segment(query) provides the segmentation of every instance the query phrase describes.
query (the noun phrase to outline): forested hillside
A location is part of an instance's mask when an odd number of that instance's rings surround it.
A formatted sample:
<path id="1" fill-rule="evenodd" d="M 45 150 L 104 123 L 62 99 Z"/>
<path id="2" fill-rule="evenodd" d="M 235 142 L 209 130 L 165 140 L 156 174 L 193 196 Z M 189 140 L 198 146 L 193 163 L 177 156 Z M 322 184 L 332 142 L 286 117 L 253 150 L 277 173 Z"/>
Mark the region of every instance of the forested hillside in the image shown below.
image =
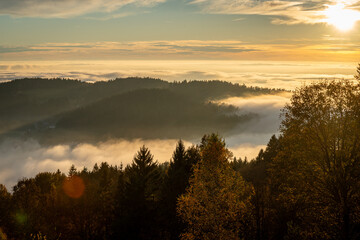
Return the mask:
<path id="1" fill-rule="evenodd" d="M 0 132 L 3 137 L 10 136 L 16 136 L 36 138 L 45 143 L 67 142 L 77 140 L 82 141 L 103 140 L 109 138 L 185 138 L 198 137 L 204 132 L 213 131 L 221 133 L 225 133 L 239 124 L 248 121 L 256 116 L 252 114 L 239 115 L 235 114 L 236 108 L 213 104 L 208 101 L 233 96 L 242 96 L 278 93 L 282 90 L 248 87 L 221 81 L 187 81 L 171 83 L 159 79 L 145 78 L 126 78 L 105 82 L 87 83 L 78 81 L 62 79 L 22 79 L 0 84 Z"/>
<path id="2" fill-rule="evenodd" d="M 360 238 L 360 84 L 344 81 L 325 81 L 307 86 L 296 90 L 289 105 L 284 108 L 280 135 L 271 137 L 266 148 L 260 151 L 257 157 L 250 161 L 235 158 L 227 147 L 224 139 L 216 134 L 204 135 L 198 145 L 186 148 L 180 139 L 170 161 L 159 164 L 146 146 L 142 146 L 134 157 L 131 164 L 111 166 L 104 162 L 89 169 L 77 169 L 72 165 L 68 173 L 56 172 L 43 172 L 32 178 L 20 179 L 10 192 L 0 183 L 0 238 L 25 240 L 94 239 L 214 239 L 277 240 L 300 239 L 356 240 Z"/>

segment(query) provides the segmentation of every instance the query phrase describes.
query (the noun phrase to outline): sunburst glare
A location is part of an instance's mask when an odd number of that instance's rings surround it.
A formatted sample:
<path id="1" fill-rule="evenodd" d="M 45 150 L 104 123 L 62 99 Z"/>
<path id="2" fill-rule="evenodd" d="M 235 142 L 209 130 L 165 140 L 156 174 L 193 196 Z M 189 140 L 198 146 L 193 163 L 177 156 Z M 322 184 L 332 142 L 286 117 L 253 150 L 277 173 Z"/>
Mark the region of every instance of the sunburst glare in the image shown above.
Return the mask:
<path id="1" fill-rule="evenodd" d="M 341 31 L 348 31 L 352 29 L 357 21 L 360 20 L 360 12 L 347 8 L 350 6 L 343 1 L 340 2 L 338 2 L 334 5 L 327 5 L 327 9 L 325 9 L 323 13 L 326 17 L 326 18 L 325 22 L 329 24 L 330 25 L 332 25 Z"/>

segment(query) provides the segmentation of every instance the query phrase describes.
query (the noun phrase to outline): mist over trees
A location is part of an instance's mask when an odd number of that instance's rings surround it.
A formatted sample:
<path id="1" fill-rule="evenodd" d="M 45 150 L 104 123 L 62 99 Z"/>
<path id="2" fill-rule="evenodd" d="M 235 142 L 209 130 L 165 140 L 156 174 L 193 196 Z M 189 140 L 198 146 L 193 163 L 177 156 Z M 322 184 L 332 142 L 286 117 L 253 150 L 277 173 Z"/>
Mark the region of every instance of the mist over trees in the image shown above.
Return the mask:
<path id="1" fill-rule="evenodd" d="M 234 157 L 226 146 L 225 139 L 216 134 L 205 135 L 198 145 L 186 148 L 180 139 L 170 161 L 159 164 L 146 146 L 142 146 L 135 155 L 131 164 L 127 166 L 111 166 L 106 163 L 96 164 L 92 170 L 85 169 L 79 170 L 72 166 L 67 174 L 57 171 L 40 173 L 33 178 L 19 180 L 11 192 L 0 184 L 0 238 L 5 239 L 242 239 L 250 240 L 295 239 L 314 239 L 345 240 L 360 239 L 360 84 L 344 80 L 338 81 L 333 80 L 315 83 L 296 90 L 290 102 L 283 110 L 283 118 L 280 135 L 271 137 L 266 148 L 260 151 L 257 157 L 251 161 Z"/>
<path id="2" fill-rule="evenodd" d="M 187 81 L 170 83 L 159 79 L 145 78 L 126 78 L 103 82 L 89 83 L 64 79 L 21 79 L 0 84 L 0 140 L 7 137 L 34 138 L 45 144 L 71 143 L 75 141 L 82 142 L 90 142 L 103 141 L 114 138 L 132 139 L 137 138 L 176 138 L 191 139 L 201 137 L 204 132 L 217 132 L 225 134 L 240 124 L 248 122 L 257 117 L 256 114 L 246 113 L 239 115 L 236 107 L 214 104 L 209 101 L 232 96 L 242 96 L 280 93 L 280 90 L 252 87 L 220 81 Z"/>

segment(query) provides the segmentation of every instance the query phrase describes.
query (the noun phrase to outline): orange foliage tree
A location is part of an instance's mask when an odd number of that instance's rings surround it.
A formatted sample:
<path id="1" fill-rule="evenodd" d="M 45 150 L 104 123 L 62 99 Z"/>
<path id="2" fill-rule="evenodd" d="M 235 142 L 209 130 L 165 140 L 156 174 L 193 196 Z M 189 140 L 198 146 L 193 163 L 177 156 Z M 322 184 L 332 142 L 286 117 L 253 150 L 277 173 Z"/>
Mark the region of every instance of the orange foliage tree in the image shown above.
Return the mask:
<path id="1" fill-rule="evenodd" d="M 177 211 L 187 226 L 186 232 L 182 234 L 182 239 L 243 239 L 245 235 L 251 233 L 252 220 L 250 213 L 252 209 L 250 199 L 253 193 L 253 188 L 246 183 L 239 174 L 230 167 L 229 160 L 231 157 L 231 153 L 225 146 L 225 141 L 216 135 L 212 135 L 203 137 L 200 147 L 201 159 L 195 167 L 193 176 L 190 180 L 190 185 L 185 194 L 179 197 Z"/>

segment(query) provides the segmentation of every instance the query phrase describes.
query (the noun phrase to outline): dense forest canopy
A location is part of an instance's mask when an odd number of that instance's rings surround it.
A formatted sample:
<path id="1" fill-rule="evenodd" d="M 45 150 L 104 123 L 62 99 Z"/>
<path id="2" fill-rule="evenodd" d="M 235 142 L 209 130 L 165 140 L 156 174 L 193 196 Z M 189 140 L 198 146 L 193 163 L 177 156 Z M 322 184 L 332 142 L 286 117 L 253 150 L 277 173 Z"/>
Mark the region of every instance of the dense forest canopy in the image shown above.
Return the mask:
<path id="1" fill-rule="evenodd" d="M 345 240 L 360 239 L 360 83 L 341 80 L 315 83 L 296 90 L 289 104 L 284 108 L 280 135 L 271 137 L 266 148 L 252 161 L 237 158 L 228 150 L 224 139 L 216 134 L 204 135 L 199 144 L 186 148 L 180 139 L 170 162 L 159 164 L 146 146 L 142 146 L 133 158 L 132 164 L 112 166 L 104 162 L 89 169 L 78 170 L 73 165 L 68 173 L 56 172 L 43 172 L 32 178 L 21 179 L 10 192 L 0 184 L 0 238 L 5 239 L 246 239 L 252 240 L 273 239 L 314 239 Z"/>
<path id="2" fill-rule="evenodd" d="M 83 142 L 105 140 L 111 138 L 192 138 L 201 136 L 205 132 L 217 132 L 225 134 L 238 125 L 257 117 L 255 114 L 247 113 L 240 115 L 235 113 L 237 109 L 229 106 L 215 104 L 209 101 L 234 96 L 258 95 L 279 93 L 283 90 L 252 87 L 220 81 L 197 81 L 167 82 L 159 79 L 147 78 L 124 78 L 103 82 L 89 83 L 66 79 L 20 79 L 0 84 L 0 133 L 2 138 L 10 136 L 35 138 L 46 144 L 66 143 L 76 141 Z"/>

